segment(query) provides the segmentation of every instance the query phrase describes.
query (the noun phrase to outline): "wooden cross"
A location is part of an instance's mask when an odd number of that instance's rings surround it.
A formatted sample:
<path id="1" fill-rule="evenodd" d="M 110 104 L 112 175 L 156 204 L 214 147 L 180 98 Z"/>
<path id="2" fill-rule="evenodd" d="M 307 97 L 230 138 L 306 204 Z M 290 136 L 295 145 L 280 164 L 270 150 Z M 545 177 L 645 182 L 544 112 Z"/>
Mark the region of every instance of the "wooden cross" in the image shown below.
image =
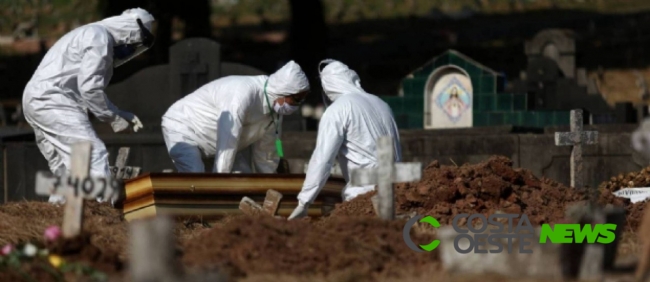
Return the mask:
<path id="1" fill-rule="evenodd" d="M 114 178 L 90 177 L 89 173 L 90 167 L 92 143 L 88 141 L 84 141 L 72 145 L 71 173 L 57 176 L 48 171 L 39 171 L 36 175 L 36 194 L 45 196 L 52 195 L 63 195 L 66 199 L 64 211 L 63 227 L 62 231 L 64 238 L 73 238 L 80 234 L 83 221 L 83 200 L 101 198 L 109 200 L 115 199 L 118 195 L 120 185 Z"/>
<path id="2" fill-rule="evenodd" d="M 583 166 L 582 155 L 582 145 L 589 145 L 597 143 L 598 135 L 598 131 L 583 131 L 583 113 L 581 109 L 572 110 L 570 114 L 570 132 L 555 132 L 555 146 L 572 146 L 572 149 L 570 161 L 570 169 L 571 187 L 582 189 L 584 186 Z"/>
<path id="3" fill-rule="evenodd" d="M 124 180 L 134 178 L 140 174 L 141 168 L 139 167 L 126 166 L 130 152 L 130 147 L 121 147 L 118 152 L 116 160 L 115 165 L 110 167 L 111 172 L 114 178 Z"/>
<path id="4" fill-rule="evenodd" d="M 420 180 L 422 173 L 422 164 L 418 162 L 408 163 L 394 163 L 394 148 L 393 139 L 389 136 L 382 136 L 377 141 L 377 168 L 369 168 L 355 169 L 351 170 L 351 186 L 360 186 L 377 184 L 378 188 L 377 193 L 378 197 L 376 205 L 380 218 L 390 220 L 395 219 L 394 197 L 393 184 L 396 183 L 417 181 Z"/>
<path id="5" fill-rule="evenodd" d="M 263 205 L 258 205 L 255 201 L 248 197 L 243 197 L 240 203 L 239 209 L 245 214 L 252 215 L 261 212 L 265 213 L 272 216 L 276 216 L 278 210 L 283 196 L 282 194 L 272 189 L 267 190 L 265 199 Z"/>

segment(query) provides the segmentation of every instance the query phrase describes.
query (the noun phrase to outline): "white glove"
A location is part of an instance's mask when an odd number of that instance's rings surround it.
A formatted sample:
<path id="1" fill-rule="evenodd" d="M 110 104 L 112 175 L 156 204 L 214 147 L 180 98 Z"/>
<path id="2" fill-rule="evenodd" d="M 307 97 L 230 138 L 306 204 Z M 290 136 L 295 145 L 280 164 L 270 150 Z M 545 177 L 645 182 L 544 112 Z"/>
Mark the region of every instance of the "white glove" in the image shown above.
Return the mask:
<path id="1" fill-rule="evenodd" d="M 138 130 L 143 128 L 143 125 L 137 116 L 136 116 L 132 113 L 124 111 L 118 111 L 118 116 L 127 121 L 130 121 L 133 125 L 133 131 L 137 133 Z M 119 132 L 118 131 L 114 131 L 117 132 Z M 128 123 L 127 126 L 128 128 Z M 123 130 L 126 128 L 122 129 Z M 114 129 L 115 130 L 115 126 Z"/>
<path id="2" fill-rule="evenodd" d="M 308 210 L 309 204 L 305 204 L 299 203 L 298 205 L 291 214 L 288 218 L 288 220 L 291 220 L 306 217 L 308 213 Z"/>
<path id="3" fill-rule="evenodd" d="M 119 116 L 118 115 L 112 123 L 111 121 L 111 127 L 113 128 L 114 132 L 120 132 L 128 128 L 129 124 L 129 122 L 123 118 Z"/>
<path id="4" fill-rule="evenodd" d="M 134 115 L 134 118 L 130 121 L 134 124 L 133 129 L 134 132 L 137 132 L 138 130 L 143 128 L 143 124 L 141 122 L 138 118 L 138 117 Z"/>

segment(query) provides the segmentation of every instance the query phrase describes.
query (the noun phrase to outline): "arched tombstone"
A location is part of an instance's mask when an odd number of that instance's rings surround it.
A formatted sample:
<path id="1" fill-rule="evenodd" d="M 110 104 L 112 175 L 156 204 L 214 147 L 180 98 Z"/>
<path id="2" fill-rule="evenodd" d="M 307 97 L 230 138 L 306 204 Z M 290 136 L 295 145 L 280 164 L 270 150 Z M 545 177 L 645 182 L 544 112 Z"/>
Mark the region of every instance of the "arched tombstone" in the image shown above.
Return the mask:
<path id="1" fill-rule="evenodd" d="M 556 62 L 559 62 L 560 58 L 560 52 L 557 46 L 551 42 L 549 42 L 544 46 L 542 50 L 542 54 L 543 56 L 551 59 Z"/>
<path id="2" fill-rule="evenodd" d="M 531 39 L 526 41 L 525 46 L 525 52 L 528 58 L 529 63 L 534 60 L 544 57 L 551 59 L 556 62 L 564 77 L 570 78 L 574 78 L 576 73 L 575 58 L 575 34 L 572 30 L 558 29 L 547 29 L 539 32 Z"/>
<path id="3" fill-rule="evenodd" d="M 473 113 L 472 109 L 473 99 L 473 90 L 471 80 L 466 71 L 453 65 L 446 65 L 438 68 L 430 75 L 425 87 L 425 106 L 424 125 L 425 129 L 457 128 L 472 127 L 473 123 Z"/>
<path id="4" fill-rule="evenodd" d="M 138 116 L 150 129 L 152 125 L 159 125 L 162 116 L 172 104 L 205 84 L 221 77 L 233 75 L 265 75 L 266 73 L 253 67 L 238 63 L 221 61 L 220 46 L 218 42 L 205 38 L 189 38 L 178 42 L 170 47 L 170 63 L 166 65 L 156 65 L 141 70 L 123 81 L 109 86 L 106 91 L 111 101 L 121 109 L 132 112 Z M 303 118 L 299 113 L 283 117 L 283 131 L 303 131 L 305 127 Z"/>

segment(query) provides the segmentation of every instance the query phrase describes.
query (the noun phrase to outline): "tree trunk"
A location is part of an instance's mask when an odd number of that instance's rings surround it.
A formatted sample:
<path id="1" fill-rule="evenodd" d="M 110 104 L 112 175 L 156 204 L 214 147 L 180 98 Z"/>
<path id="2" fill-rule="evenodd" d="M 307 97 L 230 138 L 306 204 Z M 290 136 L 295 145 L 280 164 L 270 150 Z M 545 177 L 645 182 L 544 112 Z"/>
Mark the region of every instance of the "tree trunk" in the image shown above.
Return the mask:
<path id="1" fill-rule="evenodd" d="M 291 49 L 291 58 L 295 60 L 301 67 L 309 79 L 311 93 L 306 99 L 306 103 L 315 106 L 322 102 L 322 90 L 317 68 L 320 61 L 326 59 L 328 46 L 327 28 L 325 23 L 323 6 L 320 0 L 290 0 L 291 14 L 291 21 L 289 38 Z M 306 118 L 306 130 L 316 130 L 318 127 L 318 119 Z"/>
<path id="2" fill-rule="evenodd" d="M 291 12 L 291 18 L 290 33 L 289 37 L 291 49 L 291 58 L 295 60 L 301 67 L 309 79 L 312 92 L 307 99 L 307 103 L 315 105 L 322 101 L 321 97 L 320 82 L 317 68 L 318 64 L 321 60 L 326 59 L 328 39 L 323 7 L 320 0 L 290 0 Z"/>

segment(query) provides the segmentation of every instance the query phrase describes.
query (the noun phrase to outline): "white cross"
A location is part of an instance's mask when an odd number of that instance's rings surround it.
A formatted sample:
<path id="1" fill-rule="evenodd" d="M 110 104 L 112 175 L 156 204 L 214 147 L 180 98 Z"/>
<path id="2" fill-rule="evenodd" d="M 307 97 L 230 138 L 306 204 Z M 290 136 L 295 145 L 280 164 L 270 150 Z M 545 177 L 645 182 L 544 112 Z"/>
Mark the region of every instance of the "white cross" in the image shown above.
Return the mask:
<path id="1" fill-rule="evenodd" d="M 394 198 L 393 183 L 397 183 L 417 181 L 421 179 L 422 171 L 422 165 L 420 162 L 404 163 L 394 163 L 394 148 L 393 139 L 389 136 L 383 136 L 377 139 L 377 168 L 373 168 L 351 169 L 351 186 L 360 186 L 378 184 L 378 204 L 377 202 L 379 216 L 383 219 L 391 220 L 395 218 Z"/>
<path id="2" fill-rule="evenodd" d="M 582 145 L 589 145 L 597 143 L 598 135 L 598 131 L 583 131 L 583 113 L 581 109 L 576 110 L 572 110 L 570 118 L 570 132 L 555 132 L 555 146 L 572 146 L 572 149 L 570 163 L 570 167 L 571 187 L 579 189 L 584 188 L 583 166 L 582 155 Z"/>
<path id="3" fill-rule="evenodd" d="M 87 141 L 75 143 L 72 147 L 72 154 L 70 174 L 66 174 L 59 176 L 54 175 L 48 171 L 39 171 L 36 175 L 36 193 L 39 195 L 61 195 L 65 196 L 66 200 L 64 211 L 63 228 L 62 232 L 65 238 L 73 238 L 80 234 L 83 221 L 83 200 L 100 198 L 108 200 L 115 199 L 120 185 L 114 178 L 90 177 L 89 173 L 90 167 L 92 143 Z"/>

